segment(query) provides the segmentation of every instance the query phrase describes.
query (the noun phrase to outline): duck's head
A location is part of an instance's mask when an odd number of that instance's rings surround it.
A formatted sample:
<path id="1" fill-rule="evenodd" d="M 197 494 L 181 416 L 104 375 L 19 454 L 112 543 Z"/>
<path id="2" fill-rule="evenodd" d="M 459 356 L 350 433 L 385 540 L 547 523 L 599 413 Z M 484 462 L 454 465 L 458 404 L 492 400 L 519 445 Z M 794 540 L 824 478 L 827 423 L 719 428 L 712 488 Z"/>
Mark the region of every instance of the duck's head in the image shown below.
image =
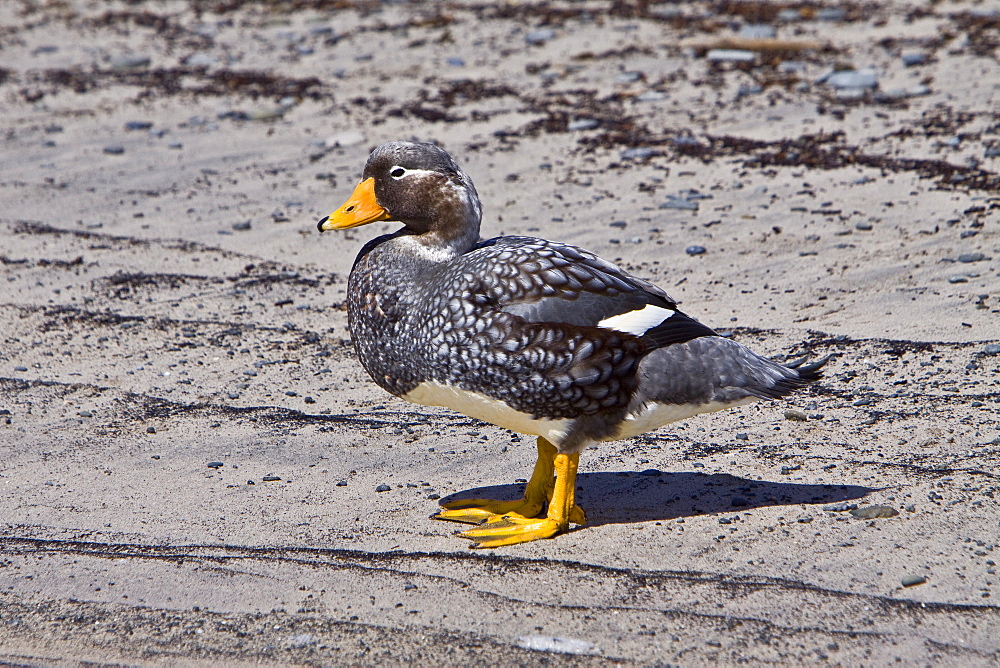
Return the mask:
<path id="1" fill-rule="evenodd" d="M 468 242 L 469 247 L 478 240 L 481 217 L 481 207 L 477 192 L 471 180 L 458 166 L 447 152 L 433 144 L 396 141 L 382 144 L 371 153 L 364 170 L 362 179 L 346 202 L 333 213 L 318 222 L 319 231 L 351 228 L 377 221 L 390 220 L 401 222 L 411 232 L 441 243 Z"/>

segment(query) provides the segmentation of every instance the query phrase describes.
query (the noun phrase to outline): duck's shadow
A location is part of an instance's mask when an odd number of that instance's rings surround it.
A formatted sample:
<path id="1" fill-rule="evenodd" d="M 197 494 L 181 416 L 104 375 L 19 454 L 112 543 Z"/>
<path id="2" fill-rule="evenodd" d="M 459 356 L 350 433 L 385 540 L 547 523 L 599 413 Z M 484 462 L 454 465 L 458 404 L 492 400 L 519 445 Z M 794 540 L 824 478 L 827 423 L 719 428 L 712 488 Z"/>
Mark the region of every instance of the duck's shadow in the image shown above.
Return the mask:
<path id="1" fill-rule="evenodd" d="M 812 504 L 830 504 L 862 498 L 876 488 L 852 485 L 806 484 L 750 480 L 727 474 L 649 471 L 645 472 L 600 472 L 580 474 L 577 479 L 577 503 L 585 510 L 590 526 L 664 520 L 707 514 L 737 512 L 768 506 Z M 505 500 L 521 498 L 524 490 L 523 483 L 475 488 L 456 493 L 441 500 L 441 504 L 464 499 L 479 498 Z"/>

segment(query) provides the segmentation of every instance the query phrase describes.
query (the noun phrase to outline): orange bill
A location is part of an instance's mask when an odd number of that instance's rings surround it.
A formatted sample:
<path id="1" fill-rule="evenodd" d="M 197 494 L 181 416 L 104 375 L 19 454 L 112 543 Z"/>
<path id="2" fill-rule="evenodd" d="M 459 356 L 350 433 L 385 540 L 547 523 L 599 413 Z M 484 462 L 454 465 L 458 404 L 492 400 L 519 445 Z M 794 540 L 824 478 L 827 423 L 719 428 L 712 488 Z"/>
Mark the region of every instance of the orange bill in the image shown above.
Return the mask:
<path id="1" fill-rule="evenodd" d="M 358 184 L 349 199 L 339 208 L 327 217 L 320 220 L 317 226 L 320 232 L 328 230 L 345 229 L 359 226 L 378 221 L 391 219 L 389 213 L 377 203 L 374 188 L 374 179 L 369 177 Z"/>

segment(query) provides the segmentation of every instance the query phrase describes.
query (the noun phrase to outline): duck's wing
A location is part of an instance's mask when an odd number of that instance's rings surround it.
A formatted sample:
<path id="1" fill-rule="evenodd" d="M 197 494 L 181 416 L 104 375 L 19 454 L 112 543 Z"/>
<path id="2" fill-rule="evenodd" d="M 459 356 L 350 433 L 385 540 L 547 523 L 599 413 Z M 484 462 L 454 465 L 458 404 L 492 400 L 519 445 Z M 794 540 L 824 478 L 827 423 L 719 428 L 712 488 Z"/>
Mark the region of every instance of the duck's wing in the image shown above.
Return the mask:
<path id="1" fill-rule="evenodd" d="M 672 298 L 657 286 L 633 275 L 589 252 L 574 246 L 535 238 L 511 236 L 492 239 L 483 243 L 464 257 L 469 266 L 486 270 L 482 277 L 489 295 L 498 309 L 533 323 L 553 323 L 610 329 L 637 336 L 650 350 L 704 336 L 717 336 L 716 332 L 680 311 Z"/>

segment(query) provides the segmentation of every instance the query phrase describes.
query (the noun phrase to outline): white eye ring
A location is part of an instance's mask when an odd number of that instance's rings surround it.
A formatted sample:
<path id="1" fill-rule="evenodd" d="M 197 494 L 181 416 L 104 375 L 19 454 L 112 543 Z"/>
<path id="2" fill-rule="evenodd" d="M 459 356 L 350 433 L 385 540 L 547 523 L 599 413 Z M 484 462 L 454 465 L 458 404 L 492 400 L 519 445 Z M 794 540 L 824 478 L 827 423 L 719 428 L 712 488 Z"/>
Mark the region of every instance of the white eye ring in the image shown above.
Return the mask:
<path id="1" fill-rule="evenodd" d="M 403 178 L 407 175 L 408 171 L 404 168 L 397 165 L 392 167 L 389 171 L 389 175 L 394 179 L 398 180 Z"/>

